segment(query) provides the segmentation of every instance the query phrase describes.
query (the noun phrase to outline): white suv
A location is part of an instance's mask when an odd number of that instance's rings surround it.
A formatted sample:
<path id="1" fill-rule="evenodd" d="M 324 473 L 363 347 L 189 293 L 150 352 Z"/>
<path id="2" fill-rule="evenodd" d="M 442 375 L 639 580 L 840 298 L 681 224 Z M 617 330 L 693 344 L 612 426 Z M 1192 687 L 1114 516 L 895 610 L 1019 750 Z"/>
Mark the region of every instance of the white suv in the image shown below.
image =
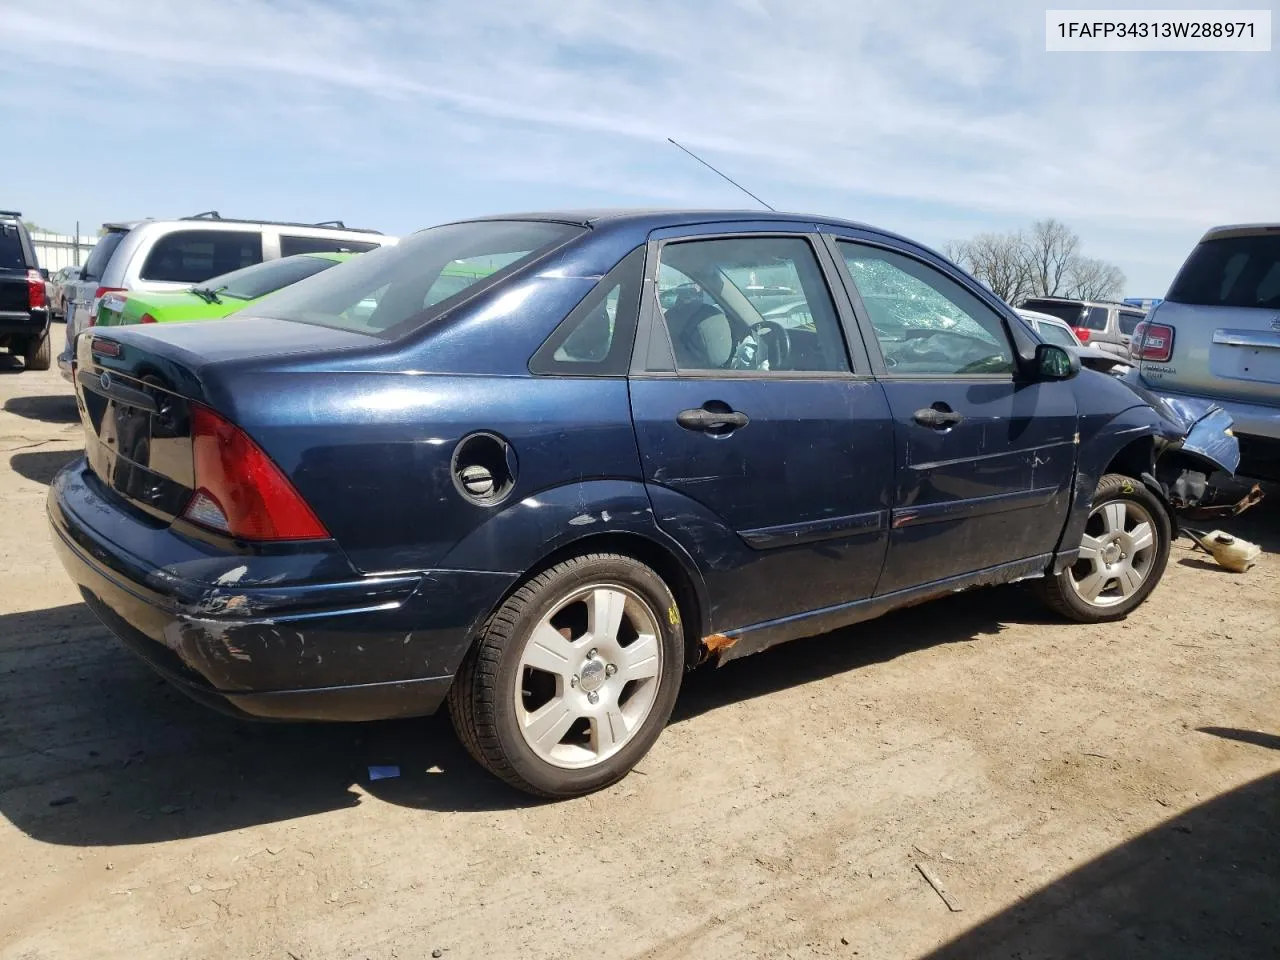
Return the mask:
<path id="1" fill-rule="evenodd" d="M 108 293 L 122 291 L 158 292 L 180 290 L 222 274 L 266 260 L 302 253 L 336 251 L 365 252 L 380 246 L 395 244 L 397 239 L 372 230 L 347 228 L 340 220 L 309 224 L 225 219 L 214 211 L 176 220 L 147 220 L 104 224 L 102 235 L 93 249 L 79 277 L 66 285 L 66 345 L 57 363 L 65 379 L 73 378 L 74 341 L 78 333 L 95 323 L 99 300 Z"/>

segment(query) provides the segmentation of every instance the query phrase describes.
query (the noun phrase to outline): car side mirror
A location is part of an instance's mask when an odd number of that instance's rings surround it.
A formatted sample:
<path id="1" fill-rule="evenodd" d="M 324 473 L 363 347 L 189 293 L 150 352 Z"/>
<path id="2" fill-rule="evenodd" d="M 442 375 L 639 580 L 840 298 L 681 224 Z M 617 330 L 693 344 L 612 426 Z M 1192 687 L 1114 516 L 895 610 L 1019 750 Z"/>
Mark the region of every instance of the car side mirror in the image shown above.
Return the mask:
<path id="1" fill-rule="evenodd" d="M 43 279 L 47 281 L 50 279 L 50 274 L 48 268 L 41 267 L 39 271 Z"/>
<path id="2" fill-rule="evenodd" d="M 1079 356 L 1058 345 L 1042 343 L 1037 345 L 1035 353 L 1034 368 L 1039 379 L 1044 380 L 1065 380 L 1073 378 L 1080 372 L 1081 366 Z"/>

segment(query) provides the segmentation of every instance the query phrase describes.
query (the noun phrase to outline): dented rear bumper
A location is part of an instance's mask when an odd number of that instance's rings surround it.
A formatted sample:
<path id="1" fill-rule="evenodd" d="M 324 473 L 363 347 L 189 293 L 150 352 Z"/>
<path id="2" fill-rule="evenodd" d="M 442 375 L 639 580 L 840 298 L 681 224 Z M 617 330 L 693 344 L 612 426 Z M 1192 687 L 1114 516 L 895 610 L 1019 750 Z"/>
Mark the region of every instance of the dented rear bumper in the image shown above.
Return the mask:
<path id="1" fill-rule="evenodd" d="M 476 624 L 506 587 L 505 578 L 493 574 L 462 571 L 431 571 L 384 577 L 359 577 L 330 545 L 308 546 L 292 553 L 227 555 L 132 513 L 114 501 L 79 460 L 60 473 L 49 488 L 48 509 L 54 543 L 63 564 L 91 609 L 120 640 L 163 676 L 200 701 L 235 714 L 271 719 L 362 720 L 431 714 L 442 702 Z"/>

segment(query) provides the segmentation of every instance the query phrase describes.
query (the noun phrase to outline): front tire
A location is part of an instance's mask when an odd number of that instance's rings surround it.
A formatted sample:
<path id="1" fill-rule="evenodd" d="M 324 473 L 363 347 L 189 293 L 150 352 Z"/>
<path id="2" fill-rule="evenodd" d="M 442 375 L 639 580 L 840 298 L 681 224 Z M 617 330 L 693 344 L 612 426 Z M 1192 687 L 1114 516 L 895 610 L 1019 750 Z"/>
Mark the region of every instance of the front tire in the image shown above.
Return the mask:
<path id="1" fill-rule="evenodd" d="M 49 369 L 52 361 L 51 346 L 51 338 L 47 330 L 42 337 L 37 340 L 33 339 L 27 343 L 24 353 L 24 363 L 25 369 L 35 371 L 45 371 Z"/>
<path id="2" fill-rule="evenodd" d="M 1143 602 L 1157 586 L 1167 566 L 1172 535 L 1170 519 L 1163 503 L 1140 481 L 1123 475 L 1107 474 L 1098 484 L 1076 563 L 1039 583 L 1041 596 L 1049 606 L 1064 617 L 1080 622 L 1097 623 L 1122 619 Z"/>
<path id="3" fill-rule="evenodd" d="M 453 725 L 468 752 L 492 773 L 517 788 L 541 797 L 562 798 L 584 795 L 619 781 L 640 761 L 656 741 L 672 712 L 684 670 L 684 647 L 678 606 L 669 588 L 653 570 L 629 556 L 594 554 L 569 559 L 529 579 L 492 615 L 456 675 L 448 700 Z"/>

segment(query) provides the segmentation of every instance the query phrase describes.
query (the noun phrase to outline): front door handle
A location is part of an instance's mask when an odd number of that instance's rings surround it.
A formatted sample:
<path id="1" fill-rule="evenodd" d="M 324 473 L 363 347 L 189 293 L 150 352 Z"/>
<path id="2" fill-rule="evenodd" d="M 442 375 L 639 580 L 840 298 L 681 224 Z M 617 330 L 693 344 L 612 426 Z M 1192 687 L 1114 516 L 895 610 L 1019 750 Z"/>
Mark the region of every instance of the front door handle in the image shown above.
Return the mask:
<path id="1" fill-rule="evenodd" d="M 749 417 L 744 413 L 731 410 L 710 410 L 705 407 L 683 410 L 676 416 L 676 422 L 685 429 L 716 434 L 726 434 L 749 424 Z"/>
<path id="2" fill-rule="evenodd" d="M 915 411 L 913 418 L 918 424 L 935 429 L 944 429 L 955 425 L 963 421 L 963 416 L 959 413 L 949 410 L 940 410 L 934 407 L 929 407 Z"/>

